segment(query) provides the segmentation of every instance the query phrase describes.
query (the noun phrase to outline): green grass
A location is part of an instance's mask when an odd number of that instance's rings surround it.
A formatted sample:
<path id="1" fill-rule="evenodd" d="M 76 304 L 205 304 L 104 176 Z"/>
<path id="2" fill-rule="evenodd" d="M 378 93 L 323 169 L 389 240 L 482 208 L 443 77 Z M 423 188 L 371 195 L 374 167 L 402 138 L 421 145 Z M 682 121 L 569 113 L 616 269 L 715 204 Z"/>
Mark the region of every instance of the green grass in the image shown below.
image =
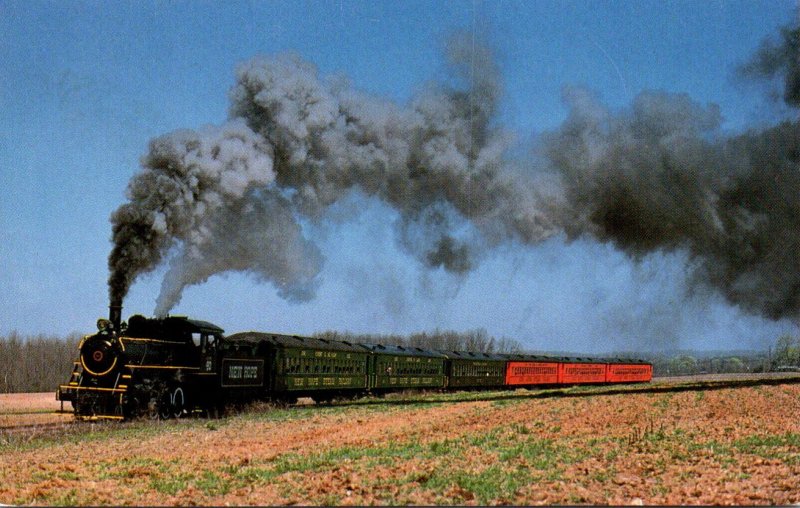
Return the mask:
<path id="1" fill-rule="evenodd" d="M 169 475 L 158 476 L 150 480 L 150 488 L 162 494 L 169 495 L 174 495 L 186 489 L 193 478 L 191 475 L 185 474 L 167 474 Z"/>
<path id="2" fill-rule="evenodd" d="M 734 452 L 730 445 L 713 440 L 701 442 L 692 441 L 688 443 L 686 449 L 690 455 L 702 450 L 708 450 L 713 455 L 719 457 L 730 456 Z"/>
<path id="3" fill-rule="evenodd" d="M 788 432 L 783 434 L 775 435 L 748 436 L 733 443 L 733 447 L 741 453 L 751 454 L 760 457 L 770 459 L 779 459 L 789 464 L 794 465 L 800 464 L 800 434 Z"/>
<path id="4" fill-rule="evenodd" d="M 756 435 L 729 442 L 722 442 L 714 440 L 699 442 L 690 440 L 685 446 L 685 452 L 676 452 L 672 454 L 678 460 L 682 460 L 701 451 L 708 451 L 724 467 L 738 467 L 744 455 L 752 455 L 763 458 L 772 459 L 779 459 L 789 464 L 800 464 L 800 433 L 786 433 L 775 435 Z"/>
<path id="5" fill-rule="evenodd" d="M 195 481 L 194 483 L 197 488 L 206 495 L 210 497 L 224 495 L 228 494 L 231 490 L 234 484 L 229 479 L 217 473 L 209 471 L 204 471 Z"/>
<path id="6" fill-rule="evenodd" d="M 557 424 L 544 422 L 553 409 L 544 407 L 541 421 L 533 419 L 460 435 L 420 442 L 417 435 L 405 435 L 400 442 L 382 440 L 376 445 L 353 445 L 283 454 L 273 458 L 239 462 L 198 462 L 194 470 L 183 461 L 143 457 L 129 457 L 112 461 L 100 458 L 76 472 L 34 473 L 36 482 L 57 478 L 72 483 L 87 479 L 118 482 L 143 494 L 155 491 L 166 500 L 191 488 L 201 504 L 219 504 L 227 494 L 243 489 L 271 486 L 287 503 L 298 502 L 333 505 L 350 503 L 346 486 L 323 493 L 298 490 L 310 484 L 304 479 L 339 471 L 332 481 L 346 481 L 349 475 L 356 477 L 360 488 L 372 495 L 375 503 L 410 504 L 421 495 L 437 504 L 513 504 L 521 493 L 537 488 L 537 484 L 555 481 L 576 481 L 587 488 L 606 489 L 617 475 L 617 461 L 629 459 L 631 453 L 659 453 L 666 449 L 666 454 L 645 461 L 656 475 L 702 452 L 733 475 L 742 455 L 781 459 L 792 464 L 800 463 L 800 434 L 760 435 L 733 441 L 708 441 L 685 430 L 665 428 L 657 417 L 630 429 L 630 435 L 619 437 L 604 436 L 574 437 L 562 434 Z M 274 428 L 305 420 L 330 424 L 380 413 L 405 412 L 410 408 L 428 408 L 448 402 L 482 400 L 498 406 L 530 400 L 532 391 L 406 394 L 389 399 L 370 399 L 327 406 L 305 406 L 286 408 L 258 406 L 220 420 L 197 419 L 165 422 L 140 421 L 123 424 L 82 424 L 62 437 L 42 436 L 0 445 L 0 453 L 39 447 L 51 447 L 97 440 L 108 440 L 109 447 L 120 441 L 145 441 L 169 432 L 177 435 L 188 429 L 202 436 L 230 426 L 232 431 L 244 431 L 255 422 L 279 423 Z M 32 498 L 11 501 L 26 504 L 78 505 L 99 503 L 89 491 L 66 488 Z M 591 458 L 592 471 L 578 481 L 572 467 Z M 655 396 L 645 404 L 658 410 L 669 406 L 671 395 Z M 653 495 L 665 495 L 666 489 L 658 483 L 650 487 Z M 464 408 L 467 414 L 478 414 L 486 404 Z M 565 493 L 563 502 L 584 502 Z"/>
<path id="7" fill-rule="evenodd" d="M 143 476 L 150 476 L 162 473 L 169 473 L 172 469 L 171 465 L 161 460 L 147 457 L 127 457 L 114 462 L 106 461 L 102 461 L 96 465 L 96 477 L 100 480 L 112 479 L 123 480 L 135 478 Z"/>
<path id="8" fill-rule="evenodd" d="M 493 465 L 479 472 L 468 472 L 460 470 L 442 472 L 435 475 L 424 484 L 425 488 L 438 494 L 438 502 L 445 504 L 459 504 L 464 501 L 473 499 L 483 506 L 492 503 L 511 504 L 515 494 L 525 482 L 524 476 L 515 471 L 506 470 L 499 465 Z M 459 496 L 447 496 L 444 494 L 455 486 L 459 487 Z"/>
<path id="9" fill-rule="evenodd" d="M 372 447 L 348 446 L 307 454 L 289 453 L 268 461 L 257 461 L 241 466 L 229 464 L 198 472 L 192 477 L 182 477 L 167 470 L 151 485 L 160 492 L 171 493 L 193 485 L 209 496 L 223 495 L 233 489 L 268 484 L 281 485 L 282 493 L 287 499 L 306 499 L 313 503 L 338 504 L 345 501 L 345 493 L 315 497 L 314 492 L 294 492 L 288 479 L 295 475 L 304 476 L 325 473 L 344 466 L 358 474 L 365 486 L 379 492 L 385 487 L 393 485 L 399 490 L 398 496 L 385 499 L 391 504 L 402 503 L 415 488 L 427 491 L 443 502 L 462 503 L 473 499 L 482 504 L 512 502 L 520 487 L 542 479 L 560 479 L 564 466 L 584 459 L 590 455 L 589 451 L 557 445 L 553 440 L 539 438 L 519 425 L 508 430 L 466 435 L 458 438 L 436 440 L 422 444 L 410 437 L 407 441 L 390 443 Z M 376 470 L 393 471 L 397 465 L 412 460 L 427 466 L 427 472 L 417 472 L 401 477 L 374 478 L 370 473 Z M 168 469 L 175 469 L 177 465 L 168 464 Z"/>
<path id="10" fill-rule="evenodd" d="M 79 492 L 77 488 L 72 488 L 65 491 L 60 492 L 55 496 L 47 500 L 48 503 L 54 506 L 75 506 L 79 504 Z"/>
<path id="11" fill-rule="evenodd" d="M 123 423 L 113 422 L 82 422 L 70 427 L 65 433 L 0 434 L 0 453 L 14 452 L 108 439 L 143 439 L 174 431 L 178 428 L 192 428 L 205 427 L 209 432 L 237 422 L 288 422 L 305 419 L 310 415 L 324 417 L 339 414 L 351 415 L 354 408 L 368 413 L 405 411 L 411 408 L 431 408 L 447 403 L 478 401 L 487 401 L 498 407 L 503 407 L 521 402 L 541 395 L 577 392 L 581 393 L 602 392 L 603 387 L 578 387 L 538 390 L 450 392 L 406 392 L 398 394 L 390 394 L 385 398 L 368 397 L 326 406 L 302 406 L 282 408 L 263 403 L 253 403 L 240 412 L 215 421 L 198 418 L 177 421 L 157 422 L 142 420 Z"/>
<path id="12" fill-rule="evenodd" d="M 198 428 L 207 424 L 205 419 L 184 419 L 183 420 L 155 421 L 139 420 L 125 423 L 113 422 L 78 422 L 63 430 L 56 433 L 50 432 L 38 433 L 34 430 L 29 433 L 7 434 L 0 435 L 0 453 L 6 453 L 19 452 L 38 449 L 114 439 L 131 440 L 142 440 L 164 434 L 192 428 Z M 229 424 L 224 420 L 216 420 L 214 425 L 223 426 Z"/>
<path id="13" fill-rule="evenodd" d="M 755 453 L 762 450 L 778 447 L 793 447 L 800 451 L 800 434 L 796 433 L 787 433 L 779 435 L 773 435 L 751 436 L 734 442 L 734 446 L 744 453 Z"/>
<path id="14" fill-rule="evenodd" d="M 354 409 L 367 412 L 403 411 L 409 406 L 387 403 L 371 404 L 367 405 L 337 405 L 320 407 L 316 406 L 303 406 L 284 408 L 278 408 L 264 404 L 254 404 L 242 411 L 219 419 L 194 418 L 164 421 L 136 420 L 122 423 L 118 422 L 76 422 L 58 433 L 38 432 L 11 434 L 0 434 L 0 453 L 10 453 L 96 441 L 103 441 L 111 439 L 142 440 L 164 434 L 190 429 L 203 428 L 211 432 L 241 422 L 289 422 L 305 419 L 313 416 L 324 417 L 339 414 L 351 414 Z"/>
<path id="15" fill-rule="evenodd" d="M 127 458 L 111 462 L 102 460 L 85 466 L 80 475 L 103 481 L 109 480 L 141 486 L 170 497 L 192 486 L 209 498 L 225 495 L 233 489 L 252 484 L 272 483 L 281 476 L 291 474 L 313 474 L 329 470 L 345 462 L 356 463 L 359 468 L 366 471 L 373 467 L 390 467 L 398 462 L 423 457 L 450 457 L 462 454 L 466 443 L 462 440 L 446 440 L 420 445 L 412 440 L 378 447 L 344 447 L 308 454 L 284 454 L 273 460 L 241 466 L 236 464 L 210 464 L 195 471 L 186 472 L 186 465 L 152 458 Z M 259 408 L 217 420 L 195 419 L 161 422 L 142 420 L 120 424 L 116 422 L 80 423 L 61 434 L 23 435 L 0 436 L 0 453 L 14 453 L 43 448 L 52 448 L 97 441 L 107 441 L 111 447 L 115 441 L 145 441 L 167 434 L 187 431 L 214 432 L 228 426 L 246 426 L 253 422 L 290 422 L 310 418 L 335 418 L 339 414 L 346 414 L 347 419 L 359 414 L 368 415 L 377 412 L 405 412 L 410 405 L 393 401 L 381 402 L 369 404 L 345 404 L 321 407 Z M 35 498 L 37 502 L 49 504 L 91 504 L 97 500 L 89 499 L 79 489 L 74 492 L 57 491 Z M 429 407 L 428 398 L 457 400 L 458 395 L 465 395 L 467 399 L 477 400 L 483 393 L 417 395 L 421 406 Z M 76 481 L 76 473 L 64 472 L 61 478 L 66 481 Z M 51 473 L 41 473 L 40 481 L 51 479 Z M 516 432 L 525 433 L 527 428 L 521 425 Z M 31 499 L 19 500 L 24 505 L 30 503 Z"/>
<path id="16" fill-rule="evenodd" d="M 653 407 L 660 409 L 663 411 L 667 410 L 671 406 L 674 393 L 664 393 L 653 402 Z"/>

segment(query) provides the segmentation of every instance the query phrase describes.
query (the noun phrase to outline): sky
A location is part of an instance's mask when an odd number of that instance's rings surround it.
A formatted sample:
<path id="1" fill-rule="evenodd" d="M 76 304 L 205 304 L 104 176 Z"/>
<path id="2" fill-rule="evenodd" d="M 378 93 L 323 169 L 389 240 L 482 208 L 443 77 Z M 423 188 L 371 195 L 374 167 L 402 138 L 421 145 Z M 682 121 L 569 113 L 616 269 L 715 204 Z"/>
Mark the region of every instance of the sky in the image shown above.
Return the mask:
<path id="1" fill-rule="evenodd" d="M 237 65 L 255 56 L 292 52 L 315 65 L 322 76 L 345 75 L 354 89 L 404 105 L 430 83 L 449 80 L 443 48 L 449 35 L 461 29 L 481 36 L 495 53 L 503 85 L 497 122 L 515 134 L 517 152 L 526 153 L 536 137 L 560 126 L 569 113 L 561 97 L 566 86 L 589 87 L 609 108 L 623 108 L 645 89 L 687 94 L 701 104 L 718 104 L 726 132 L 739 133 L 750 127 L 769 124 L 785 114 L 754 85 L 735 79 L 734 70 L 759 48 L 759 43 L 797 17 L 797 0 L 693 1 L 422 1 L 58 2 L 1 0 L 0 11 L 0 335 L 15 330 L 25 334 L 91 333 L 96 319 L 107 314 L 108 257 L 111 247 L 111 213 L 126 201 L 125 190 L 152 138 L 176 130 L 225 123 Z M 635 262 L 611 245 L 584 238 L 568 243 L 561 235 L 529 248 L 511 243 L 498 246 L 472 271 L 462 276 L 426 268 L 396 244 L 397 212 L 379 200 L 354 196 L 334 205 L 336 220 L 304 225 L 325 258 L 315 299 L 300 303 L 283 300 L 274 286 L 242 273 L 215 275 L 204 284 L 188 287 L 172 312 L 215 322 L 231 333 L 249 329 L 301 334 L 330 330 L 390 334 L 438 329 L 463 330 L 482 328 L 494 336 L 514 338 L 530 349 L 599 352 L 674 348 L 719 349 L 763 348 L 784 333 L 798 333 L 797 324 L 787 320 L 773 321 L 744 312 L 713 291 L 691 290 L 687 256 L 682 252 L 652 253 Z M 166 268 L 161 266 L 136 279 L 124 303 L 124 315 L 152 314 Z"/>

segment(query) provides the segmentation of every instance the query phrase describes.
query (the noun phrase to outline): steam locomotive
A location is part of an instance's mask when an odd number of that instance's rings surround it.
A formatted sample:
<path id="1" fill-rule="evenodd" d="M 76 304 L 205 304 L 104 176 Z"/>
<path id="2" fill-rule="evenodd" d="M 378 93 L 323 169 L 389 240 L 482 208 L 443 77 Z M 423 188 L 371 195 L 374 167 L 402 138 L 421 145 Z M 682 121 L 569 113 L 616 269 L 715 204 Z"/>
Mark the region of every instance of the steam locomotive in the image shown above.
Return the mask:
<path id="1" fill-rule="evenodd" d="M 180 316 L 155 319 L 133 314 L 126 324 L 121 322 L 121 306 L 111 306 L 109 319 L 98 319 L 98 332 L 82 339 L 70 379 L 56 391 L 56 400 L 71 402 L 76 418 L 88 420 L 146 417 L 162 419 L 179 417 L 195 412 L 217 414 L 228 404 L 259 400 L 293 404 L 300 397 L 309 397 L 318 402 L 412 389 L 449 390 L 491 389 L 562 385 L 649 382 L 652 377 L 652 365 L 639 359 L 576 358 L 452 351 L 432 351 L 414 347 L 354 343 L 317 338 L 256 332 L 245 332 L 226 336 L 221 328 L 211 323 Z"/>

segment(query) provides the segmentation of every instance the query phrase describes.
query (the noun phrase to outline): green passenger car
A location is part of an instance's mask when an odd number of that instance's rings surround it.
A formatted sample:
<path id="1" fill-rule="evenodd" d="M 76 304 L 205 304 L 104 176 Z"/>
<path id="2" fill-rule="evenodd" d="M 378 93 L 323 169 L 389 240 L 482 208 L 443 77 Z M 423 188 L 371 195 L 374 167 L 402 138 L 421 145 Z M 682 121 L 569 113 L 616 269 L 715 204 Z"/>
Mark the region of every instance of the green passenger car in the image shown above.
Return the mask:
<path id="1" fill-rule="evenodd" d="M 504 385 L 506 360 L 502 356 L 492 354 L 460 351 L 442 351 L 448 357 L 447 370 L 448 388 L 481 388 L 500 387 Z"/>
<path id="2" fill-rule="evenodd" d="M 367 366 L 369 353 L 359 346 L 346 342 L 307 337 L 251 332 L 229 335 L 228 340 L 245 341 L 254 341 L 267 344 L 269 368 L 268 385 L 264 388 L 279 398 L 291 401 L 303 396 L 313 395 L 316 400 L 328 400 L 336 396 L 357 395 L 367 390 Z"/>
<path id="3" fill-rule="evenodd" d="M 445 388 L 445 364 L 446 356 L 437 352 L 429 351 L 414 347 L 393 346 L 365 344 L 360 346 L 363 350 L 371 353 L 368 381 L 370 390 L 376 392 L 392 389 L 415 388 Z"/>

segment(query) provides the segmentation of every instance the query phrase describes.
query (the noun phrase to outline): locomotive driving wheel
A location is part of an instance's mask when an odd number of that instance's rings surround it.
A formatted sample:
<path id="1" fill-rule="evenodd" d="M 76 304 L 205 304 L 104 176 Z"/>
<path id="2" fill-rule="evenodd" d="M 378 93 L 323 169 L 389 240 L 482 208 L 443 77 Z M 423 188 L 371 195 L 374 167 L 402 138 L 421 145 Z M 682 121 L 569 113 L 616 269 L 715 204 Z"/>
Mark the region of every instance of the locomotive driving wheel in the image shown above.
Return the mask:
<path id="1" fill-rule="evenodd" d="M 168 419 L 172 416 L 171 407 L 170 393 L 167 387 L 163 382 L 157 381 L 150 381 L 145 383 L 141 392 L 139 411 L 141 415 L 151 420 Z"/>
<path id="2" fill-rule="evenodd" d="M 172 418 L 172 410 L 170 396 L 168 392 L 164 391 L 160 395 L 157 400 L 156 406 L 157 416 L 158 419 L 165 420 Z"/>
<path id="3" fill-rule="evenodd" d="M 179 418 L 183 415 L 186 405 L 185 395 L 182 387 L 179 386 L 174 389 L 170 398 L 170 405 L 171 413 L 174 418 Z"/>

